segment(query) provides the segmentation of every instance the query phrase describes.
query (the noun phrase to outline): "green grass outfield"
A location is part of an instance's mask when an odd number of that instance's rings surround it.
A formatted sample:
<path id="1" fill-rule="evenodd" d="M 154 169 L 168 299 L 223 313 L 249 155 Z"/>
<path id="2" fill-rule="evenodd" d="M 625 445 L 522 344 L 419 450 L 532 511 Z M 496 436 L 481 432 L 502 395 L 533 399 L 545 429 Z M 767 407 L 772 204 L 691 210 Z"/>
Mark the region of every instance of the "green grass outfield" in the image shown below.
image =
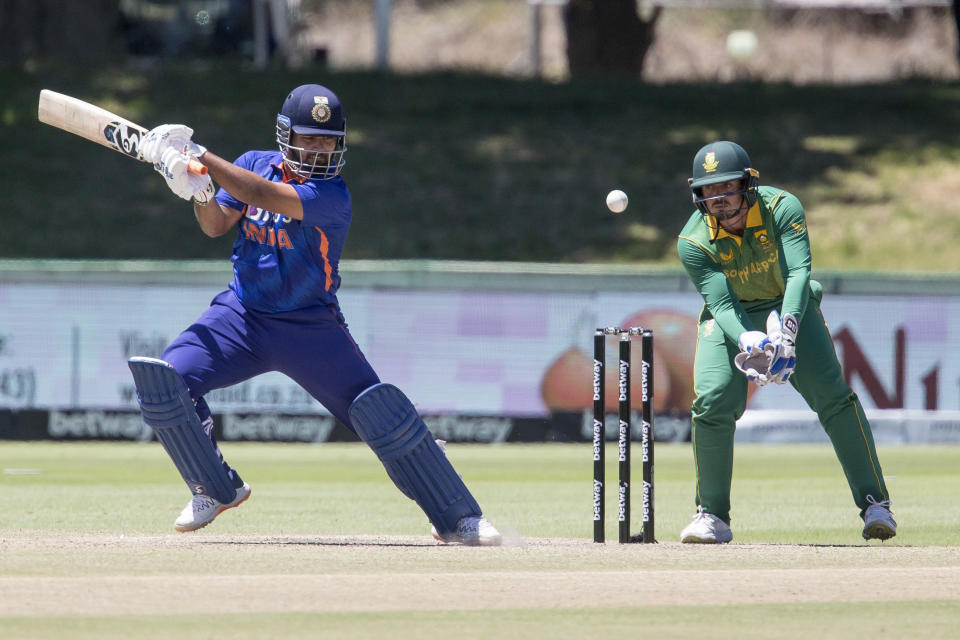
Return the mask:
<path id="1" fill-rule="evenodd" d="M 0 444 L 0 634 L 10 638 L 407 637 L 448 634 L 464 637 L 688 637 L 693 634 L 747 638 L 951 637 L 960 622 L 960 513 L 955 507 L 960 447 L 880 447 L 880 455 L 901 530 L 893 541 L 865 543 L 860 536 L 860 522 L 832 450 L 824 446 L 741 446 L 737 448 L 733 492 L 734 544 L 715 547 L 679 545 L 678 534 L 694 512 L 690 445 L 657 446 L 656 509 L 658 545 L 616 545 L 615 451 L 608 449 L 608 544 L 592 544 L 590 447 L 584 445 L 448 445 L 450 457 L 506 540 L 500 549 L 472 549 L 433 544 L 424 515 L 394 489 L 372 453 L 357 444 L 302 445 L 226 443 L 223 451 L 254 489 L 250 500 L 198 533 L 175 534 L 171 523 L 190 496 L 158 444 L 10 442 Z M 634 528 L 639 522 L 639 494 L 634 490 Z M 369 594 L 336 602 L 340 592 Z M 90 611 L 77 610 L 84 597 L 91 598 Z M 423 589 L 411 605 L 402 599 Z"/>

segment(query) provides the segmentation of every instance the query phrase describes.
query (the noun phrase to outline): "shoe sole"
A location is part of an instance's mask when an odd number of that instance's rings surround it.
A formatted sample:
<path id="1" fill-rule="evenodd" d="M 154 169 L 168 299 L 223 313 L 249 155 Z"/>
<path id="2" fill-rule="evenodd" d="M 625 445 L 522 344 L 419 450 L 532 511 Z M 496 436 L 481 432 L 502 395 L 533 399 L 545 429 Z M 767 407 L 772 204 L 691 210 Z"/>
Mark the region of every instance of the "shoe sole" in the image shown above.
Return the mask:
<path id="1" fill-rule="evenodd" d="M 729 542 L 729 540 L 720 541 L 714 538 L 707 538 L 689 537 L 681 539 L 681 543 L 706 544 L 724 544 Z"/>
<path id="2" fill-rule="evenodd" d="M 475 546 L 502 546 L 502 536 L 497 536 L 493 538 L 479 538 Z"/>
<path id="3" fill-rule="evenodd" d="M 447 544 L 461 544 L 465 546 L 502 546 L 502 536 L 498 536 L 494 538 L 481 538 L 473 543 L 466 542 L 459 538 L 447 539 L 443 538 L 433 531 L 431 531 L 431 535 L 436 541 Z"/>
<path id="4" fill-rule="evenodd" d="M 883 541 L 892 538 L 896 535 L 896 531 L 891 529 L 890 527 L 881 523 L 878 523 L 865 528 L 863 532 L 863 536 L 865 540 L 876 539 Z"/>
<path id="5" fill-rule="evenodd" d="M 701 537 L 693 535 L 689 535 L 685 537 L 681 537 L 681 543 L 708 544 L 725 544 L 731 542 L 733 538 L 732 533 L 729 538 L 723 539 L 715 537 Z"/>
<path id="6" fill-rule="evenodd" d="M 247 495 L 235 502 L 221 507 L 210 519 L 198 525 L 173 525 L 176 531 L 183 533 L 195 531 L 203 528 L 214 521 L 221 513 L 227 510 L 238 506 L 247 500 L 250 496 L 252 492 L 252 488 L 247 491 Z"/>

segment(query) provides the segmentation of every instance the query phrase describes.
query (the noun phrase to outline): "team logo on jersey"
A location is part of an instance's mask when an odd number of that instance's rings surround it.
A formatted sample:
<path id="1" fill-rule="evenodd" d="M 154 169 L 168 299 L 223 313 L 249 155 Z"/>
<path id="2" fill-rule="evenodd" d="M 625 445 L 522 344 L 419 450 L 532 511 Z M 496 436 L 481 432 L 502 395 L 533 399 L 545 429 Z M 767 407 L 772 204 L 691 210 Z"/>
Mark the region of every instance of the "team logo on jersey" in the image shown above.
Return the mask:
<path id="1" fill-rule="evenodd" d="M 701 328 L 701 333 L 702 337 L 706 337 L 710 336 L 713 332 L 715 327 L 715 320 L 711 318 L 702 323 Z"/>
<path id="2" fill-rule="evenodd" d="M 755 237 L 758 242 L 762 248 L 768 248 L 770 244 L 770 240 L 765 230 L 755 232 Z"/>
<path id="3" fill-rule="evenodd" d="M 327 96 L 314 96 L 315 105 L 311 113 L 314 120 L 319 123 L 325 123 L 331 118 L 332 112 L 329 106 Z"/>
<path id="4" fill-rule="evenodd" d="M 716 159 L 715 152 L 706 152 L 702 165 L 705 170 L 705 172 L 710 173 L 716 171 L 719 163 Z"/>

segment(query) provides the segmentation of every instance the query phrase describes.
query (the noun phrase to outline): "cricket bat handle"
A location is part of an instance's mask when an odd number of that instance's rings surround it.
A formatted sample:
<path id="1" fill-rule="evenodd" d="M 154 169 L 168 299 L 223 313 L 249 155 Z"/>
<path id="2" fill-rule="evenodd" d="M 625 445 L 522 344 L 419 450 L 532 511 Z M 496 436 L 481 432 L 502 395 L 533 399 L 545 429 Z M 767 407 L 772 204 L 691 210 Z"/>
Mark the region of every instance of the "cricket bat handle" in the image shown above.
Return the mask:
<path id="1" fill-rule="evenodd" d="M 190 158 L 188 165 L 188 172 L 198 175 L 208 175 L 208 168 L 195 158 Z"/>

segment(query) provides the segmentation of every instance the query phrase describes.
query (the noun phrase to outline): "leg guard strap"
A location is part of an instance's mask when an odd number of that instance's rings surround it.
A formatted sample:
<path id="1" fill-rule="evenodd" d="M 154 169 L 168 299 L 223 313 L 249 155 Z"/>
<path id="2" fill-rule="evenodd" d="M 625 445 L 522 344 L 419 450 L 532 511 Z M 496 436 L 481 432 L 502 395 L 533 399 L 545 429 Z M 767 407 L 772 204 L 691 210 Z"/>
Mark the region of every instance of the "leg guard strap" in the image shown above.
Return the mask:
<path id="1" fill-rule="evenodd" d="M 202 427 L 185 382 L 172 366 L 161 360 L 143 357 L 133 357 L 128 363 L 133 375 L 144 421 L 151 426 L 193 494 L 205 494 L 224 504 L 232 502 L 236 496 L 236 491 L 213 446 Z"/>
<path id="2" fill-rule="evenodd" d="M 356 432 L 378 456 L 391 479 L 400 490 L 418 504 L 441 535 L 455 533 L 457 522 L 463 517 L 483 515 L 479 506 L 434 439 L 409 399 L 396 386 L 382 383 L 368 388 L 350 406 L 349 415 Z"/>

